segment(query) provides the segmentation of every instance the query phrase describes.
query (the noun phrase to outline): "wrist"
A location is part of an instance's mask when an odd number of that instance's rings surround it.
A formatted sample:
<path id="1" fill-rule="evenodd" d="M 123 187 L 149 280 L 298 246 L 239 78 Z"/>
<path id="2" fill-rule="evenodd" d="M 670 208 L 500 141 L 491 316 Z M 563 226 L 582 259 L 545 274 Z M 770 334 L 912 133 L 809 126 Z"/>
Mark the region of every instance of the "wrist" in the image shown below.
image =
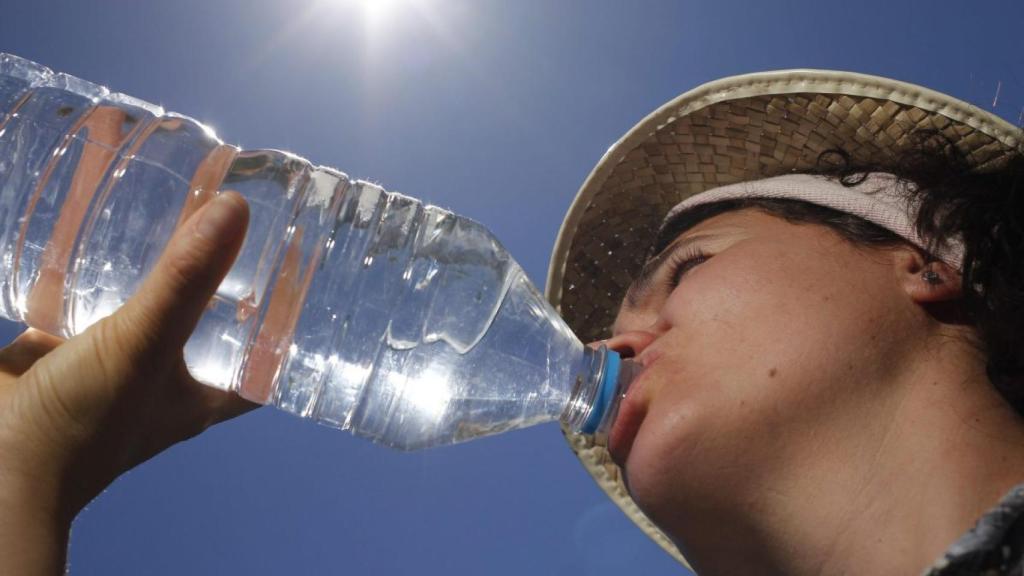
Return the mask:
<path id="1" fill-rule="evenodd" d="M 70 525 L 73 518 L 62 512 L 57 491 L 47 485 L 52 483 L 44 480 L 36 481 L 30 478 L 13 478 L 10 474 L 0 477 L 0 550 L 0 573 L 35 575 L 64 574 Z"/>
<path id="2" fill-rule="evenodd" d="M 71 504 L 64 481 L 67 476 L 60 451 L 48 447 L 48 443 L 38 440 L 9 442 L 4 437 L 0 441 L 0 461 L 3 465 L 0 469 L 0 510 L 18 510 L 39 515 L 57 523 L 69 526 L 79 510 Z"/>

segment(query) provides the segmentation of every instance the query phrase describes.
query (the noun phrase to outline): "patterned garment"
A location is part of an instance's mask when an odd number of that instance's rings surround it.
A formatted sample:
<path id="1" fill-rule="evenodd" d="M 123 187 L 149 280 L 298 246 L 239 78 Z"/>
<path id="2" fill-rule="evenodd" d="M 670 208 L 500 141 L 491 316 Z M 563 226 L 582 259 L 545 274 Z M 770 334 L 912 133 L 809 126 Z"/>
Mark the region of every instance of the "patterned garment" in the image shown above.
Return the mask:
<path id="1" fill-rule="evenodd" d="M 941 559 L 931 568 L 925 572 L 925 576 L 1024 576 L 1024 484 L 1019 484 L 1013 489 L 970 530 L 949 548 Z"/>

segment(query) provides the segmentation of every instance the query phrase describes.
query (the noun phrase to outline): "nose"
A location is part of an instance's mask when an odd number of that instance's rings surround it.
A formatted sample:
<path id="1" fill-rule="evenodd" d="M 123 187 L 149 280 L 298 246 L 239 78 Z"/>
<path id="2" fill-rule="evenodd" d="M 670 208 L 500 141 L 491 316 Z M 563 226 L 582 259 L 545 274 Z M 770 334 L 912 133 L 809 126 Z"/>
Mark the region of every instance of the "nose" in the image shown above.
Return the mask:
<path id="1" fill-rule="evenodd" d="M 605 341 L 604 344 L 610 349 L 618 352 L 621 358 L 632 358 L 641 354 L 645 348 L 657 339 L 657 334 L 639 329 L 620 333 Z"/>

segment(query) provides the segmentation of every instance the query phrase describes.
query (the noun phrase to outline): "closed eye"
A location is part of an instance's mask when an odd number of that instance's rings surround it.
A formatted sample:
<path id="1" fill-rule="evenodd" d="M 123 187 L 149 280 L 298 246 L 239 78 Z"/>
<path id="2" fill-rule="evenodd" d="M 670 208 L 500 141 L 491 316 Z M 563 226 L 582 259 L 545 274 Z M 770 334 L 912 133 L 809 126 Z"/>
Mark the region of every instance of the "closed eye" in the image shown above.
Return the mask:
<path id="1" fill-rule="evenodd" d="M 685 250 L 680 250 L 673 252 L 666 266 L 668 270 L 665 281 L 670 289 L 674 289 L 681 281 L 684 275 L 692 269 L 710 258 L 710 256 L 702 251 L 699 247 L 692 246 Z"/>
<path id="2" fill-rule="evenodd" d="M 713 240 L 719 235 L 714 233 L 701 233 L 682 240 L 671 246 L 644 264 L 638 275 L 627 291 L 624 305 L 631 307 L 637 307 L 651 288 L 656 288 L 659 292 L 667 288 L 670 292 L 689 270 L 711 257 L 702 250 L 696 247 L 697 243 Z"/>

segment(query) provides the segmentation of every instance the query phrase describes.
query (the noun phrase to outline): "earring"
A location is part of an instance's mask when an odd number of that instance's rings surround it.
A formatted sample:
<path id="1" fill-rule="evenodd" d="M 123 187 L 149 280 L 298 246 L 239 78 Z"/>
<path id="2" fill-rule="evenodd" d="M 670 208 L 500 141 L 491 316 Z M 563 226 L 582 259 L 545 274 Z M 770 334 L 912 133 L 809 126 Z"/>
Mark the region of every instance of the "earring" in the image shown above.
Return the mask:
<path id="1" fill-rule="evenodd" d="M 924 281 L 931 285 L 941 284 L 942 282 L 941 276 L 936 272 L 932 270 L 928 270 L 921 274 Z"/>

